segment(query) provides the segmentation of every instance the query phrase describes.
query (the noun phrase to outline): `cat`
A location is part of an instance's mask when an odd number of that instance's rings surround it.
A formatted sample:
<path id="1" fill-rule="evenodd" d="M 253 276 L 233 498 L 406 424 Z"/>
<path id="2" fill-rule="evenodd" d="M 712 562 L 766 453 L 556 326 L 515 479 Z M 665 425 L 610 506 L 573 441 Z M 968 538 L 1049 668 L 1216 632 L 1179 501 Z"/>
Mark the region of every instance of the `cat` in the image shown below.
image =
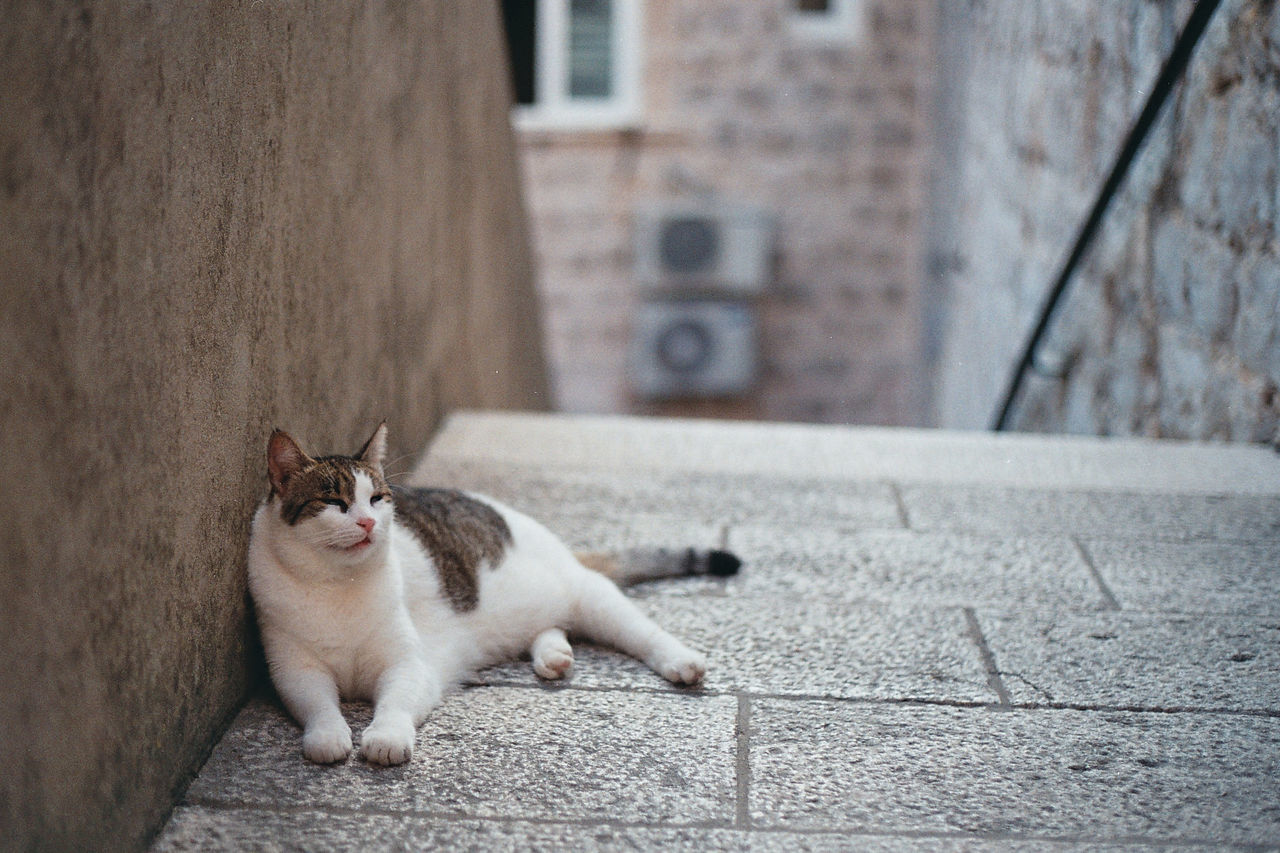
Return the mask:
<path id="1" fill-rule="evenodd" d="M 725 550 L 632 549 L 623 559 L 586 555 L 579 559 L 545 526 L 493 499 L 456 490 L 408 488 L 388 483 L 383 469 L 388 429 L 383 422 L 355 455 L 310 457 L 289 434 L 276 429 L 268 439 L 267 464 L 270 492 L 253 517 L 248 556 L 249 582 L 271 678 L 284 705 L 303 728 L 302 749 L 308 761 L 325 764 L 346 760 L 354 746 L 339 704 L 341 700 L 371 700 L 375 712 L 359 743 L 359 754 L 374 765 L 398 765 L 411 759 L 416 730 L 447 690 L 481 667 L 529 653 L 535 673 L 545 679 L 562 679 L 574 664 L 569 635 L 609 645 L 637 658 L 675 685 L 697 685 L 707 671 L 704 658 L 651 621 L 621 592 L 617 584 L 685 574 L 733 575 L 740 559 Z"/>

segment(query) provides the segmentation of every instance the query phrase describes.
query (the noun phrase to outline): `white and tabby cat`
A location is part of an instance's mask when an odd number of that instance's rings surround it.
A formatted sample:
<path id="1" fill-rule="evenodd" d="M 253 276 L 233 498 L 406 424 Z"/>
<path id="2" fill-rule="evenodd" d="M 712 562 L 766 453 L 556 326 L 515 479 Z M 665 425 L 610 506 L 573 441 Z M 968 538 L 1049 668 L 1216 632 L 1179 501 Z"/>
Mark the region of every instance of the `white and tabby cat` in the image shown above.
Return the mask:
<path id="1" fill-rule="evenodd" d="M 375 715 L 361 737 L 360 752 L 373 764 L 400 764 L 410 759 L 416 728 L 447 689 L 480 667 L 528 653 L 539 676 L 550 679 L 564 677 L 574 661 L 569 634 L 608 644 L 635 657 L 676 684 L 697 684 L 705 674 L 705 660 L 646 617 L 605 574 L 622 583 L 690 573 L 733 574 L 739 559 L 724 551 L 632 551 L 619 560 L 582 558 L 594 566 L 589 570 L 543 525 L 495 501 L 453 490 L 405 488 L 387 483 L 383 470 L 387 430 L 383 423 L 355 456 L 310 457 L 286 432 L 274 431 L 268 443 L 269 496 L 254 516 L 248 559 L 249 579 L 271 677 L 285 705 L 303 727 L 303 755 L 319 764 L 340 761 L 352 751 L 351 731 L 341 713 L 340 700 L 369 700 Z"/>

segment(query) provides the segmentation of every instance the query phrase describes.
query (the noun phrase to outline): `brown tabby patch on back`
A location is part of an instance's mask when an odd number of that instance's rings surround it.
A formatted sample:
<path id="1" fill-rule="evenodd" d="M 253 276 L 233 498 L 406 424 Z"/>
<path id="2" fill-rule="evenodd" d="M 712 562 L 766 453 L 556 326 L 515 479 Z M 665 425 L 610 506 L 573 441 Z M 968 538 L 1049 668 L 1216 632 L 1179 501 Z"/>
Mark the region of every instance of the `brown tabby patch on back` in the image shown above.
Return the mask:
<path id="1" fill-rule="evenodd" d="M 374 484 L 375 490 L 385 488 L 385 481 L 375 468 L 350 457 L 340 456 L 329 456 L 315 459 L 314 463 L 290 477 L 285 486 L 284 493 L 280 495 L 282 519 L 292 525 L 318 514 L 326 508 L 323 499 L 336 498 L 344 501 L 349 507 L 354 500 L 355 474 L 358 470 L 368 475 Z"/>
<path id="2" fill-rule="evenodd" d="M 478 569 L 486 561 L 491 568 L 499 563 L 512 539 L 511 531 L 502 516 L 490 506 L 457 490 L 410 488 L 392 485 L 397 521 L 411 530 L 434 561 L 445 593 L 456 612 L 468 612 L 478 605 Z"/>

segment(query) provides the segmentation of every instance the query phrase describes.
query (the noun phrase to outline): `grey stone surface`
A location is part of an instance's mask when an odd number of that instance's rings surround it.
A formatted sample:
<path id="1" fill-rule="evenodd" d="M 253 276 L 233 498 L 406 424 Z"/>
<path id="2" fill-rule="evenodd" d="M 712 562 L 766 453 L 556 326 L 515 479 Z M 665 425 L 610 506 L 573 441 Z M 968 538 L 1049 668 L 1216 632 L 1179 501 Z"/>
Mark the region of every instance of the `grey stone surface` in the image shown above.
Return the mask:
<path id="1" fill-rule="evenodd" d="M 727 524 L 761 520 L 783 523 L 823 524 L 844 528 L 902 526 L 894 491 L 887 483 L 790 478 L 776 475 L 766 479 L 747 474 L 708 472 L 695 474 L 663 471 L 647 473 L 536 468 L 516 465 L 452 465 L 428 463 L 413 473 L 413 482 L 446 483 L 490 495 L 552 525 L 570 525 L 577 519 L 603 516 L 662 515 L 712 524 Z"/>
<path id="2" fill-rule="evenodd" d="M 354 756 L 338 766 L 320 767 L 301 758 L 301 730 L 275 705 L 257 699 L 240 714 L 186 795 L 190 802 L 319 809 L 412 812 L 435 815 L 682 823 L 729 820 L 734 813 L 736 701 L 732 697 L 477 689 L 451 694 L 419 730 L 413 759 L 396 768 L 373 768 Z M 367 705 L 345 707 L 356 740 L 370 718 Z"/>
<path id="3" fill-rule="evenodd" d="M 963 611 L 915 605 L 858 603 L 822 595 L 800 596 L 737 593 L 731 589 L 723 596 L 657 596 L 637 601 L 659 623 L 708 657 L 709 670 L 704 686 L 707 691 L 851 698 L 969 702 L 996 701 L 978 650 L 971 638 Z M 576 686 L 669 689 L 665 681 L 635 660 L 605 649 L 581 649 L 569 682 Z M 527 661 L 486 670 L 481 681 L 536 682 Z"/>
<path id="4" fill-rule="evenodd" d="M 1180 709 L 1262 710 L 1280 713 L 1280 619 L 1200 615 L 1177 616 L 1121 613 L 996 614 L 978 611 L 978 621 L 1013 702 L 1018 703 L 1054 703 L 1075 705 Z"/>
<path id="5" fill-rule="evenodd" d="M 940 4 L 943 30 L 952 44 L 942 51 L 938 71 L 942 95 L 936 132 L 945 164 L 935 180 L 932 251 L 943 262 L 934 269 L 935 286 L 947 314 L 938 363 L 937 424 L 983 429 L 991 419 L 1024 335 L 1115 154 L 1191 4 L 1187 2 L 1152 4 L 1134 0 L 1111 3 L 1102 11 L 1066 0 L 999 0 L 977 7 Z"/>
<path id="6" fill-rule="evenodd" d="M 1124 609 L 1194 613 L 1252 614 L 1280 616 L 1280 542 L 1273 540 L 1261 543 L 1175 543 L 1140 541 L 1098 540 L 1084 543 L 1102 578 Z"/>
<path id="7" fill-rule="evenodd" d="M 503 849 L 896 850 L 1269 849 L 1280 843 L 1280 681 L 1280 617 L 1274 611 L 1278 535 L 1270 516 L 1280 494 L 1280 478 L 1214 494 L 1211 459 L 1271 463 L 1271 454 L 1207 454 L 1205 446 L 1038 438 L 1014 440 L 855 430 L 812 433 L 787 426 L 725 425 L 726 444 L 779 445 L 809 435 L 809 460 L 792 444 L 798 473 L 772 472 L 758 458 L 713 448 L 722 433 L 714 425 L 610 421 L 599 430 L 578 418 L 484 415 L 452 418 L 440 444 L 467 451 L 428 458 L 418 469 L 484 485 L 539 512 L 581 549 L 727 541 L 747 562 L 735 578 L 673 578 L 628 589 L 637 606 L 709 658 L 704 686 L 678 689 L 621 653 L 576 642 L 576 666 L 564 682 L 540 682 L 526 660 L 489 668 L 447 699 L 420 730 L 416 757 L 403 768 L 372 769 L 356 758 L 329 769 L 310 765 L 300 755 L 301 731 L 268 699 L 247 706 L 190 789 L 158 845 L 159 849 Z M 1015 489 L 1009 473 L 971 473 L 942 464 L 931 482 L 919 457 L 964 449 L 985 461 L 1010 451 L 1024 476 Z M 837 446 L 885 468 L 899 460 L 906 477 L 869 480 L 839 467 Z M 627 436 L 639 438 L 631 461 L 592 457 Z M 1124 490 L 1133 472 L 1153 463 L 1167 466 L 1138 491 Z M 367 706 L 348 706 L 357 734 L 370 719 Z M 528 439 L 516 448 L 495 438 Z"/>
<path id="8" fill-rule="evenodd" d="M 1272 3 L 1226 0 L 1218 7 L 1177 87 L 1120 187 L 1054 318 L 1047 350 L 1063 368 L 1053 377 L 1033 377 L 1014 413 L 1014 428 L 1274 443 L 1280 428 L 1280 362 L 1276 360 L 1280 294 L 1275 235 L 1280 195 L 1280 95 L 1273 41 L 1280 13 Z M 939 365 L 937 424 L 976 427 L 989 423 L 1017 355 L 1095 197 L 1193 4 L 1119 0 L 1095 7 L 1056 0 L 996 0 L 981 7 L 940 5 L 951 46 L 942 52 L 938 136 L 945 161 L 936 182 L 932 252 L 941 261 L 933 273 L 947 328 Z"/>
<path id="9" fill-rule="evenodd" d="M 913 602 L 958 607 L 1002 604 L 1094 610 L 1108 605 L 1075 544 L 1068 537 L 1056 536 L 1023 538 L 881 530 L 842 533 L 823 528 L 743 526 L 731 528 L 728 545 L 747 562 L 748 569 L 732 582 L 740 590 L 766 594 L 771 590 L 833 599 Z"/>
<path id="10" fill-rule="evenodd" d="M 751 706 L 752 751 L 750 809 L 753 825 L 794 829 L 838 826 L 900 831 L 947 831 L 1075 838 L 1220 841 L 1274 844 L 1280 832 L 1275 783 L 1280 767 L 1280 719 L 1115 712 L 1100 714 L 1067 710 L 1035 712 L 966 708 L 863 705 L 846 703 L 758 701 Z"/>
<path id="11" fill-rule="evenodd" d="M 437 818 L 408 814 L 359 813 L 339 814 L 311 811 L 236 810 L 181 807 L 154 848 L 159 853 L 208 850 L 265 851 L 293 850 L 324 851 L 482 850 L 487 851 L 562 850 L 584 851 L 657 850 L 774 851 L 778 853 L 844 851 L 917 851 L 921 849 L 975 853 L 986 851 L 1142 851 L 1168 848 L 1138 843 L 1107 844 L 1018 838 L 978 839 L 940 833 L 905 837 L 836 831 L 799 833 L 783 831 L 757 832 L 706 826 L 660 827 L 608 823 L 588 824 Z M 1194 852 L 1221 848 L 1204 845 L 1179 845 L 1178 850 Z"/>
<path id="12" fill-rule="evenodd" d="M 584 514 L 568 513 L 530 503 L 528 510 L 553 531 L 575 552 L 598 552 L 615 553 L 628 548 L 659 547 L 673 548 L 688 547 L 707 548 L 722 547 L 727 525 L 678 516 L 644 513 L 613 513 L 605 510 Z"/>
<path id="13" fill-rule="evenodd" d="M 1204 540 L 1273 541 L 1280 537 L 1280 498 L 1273 496 L 1202 495 L 1103 492 L 1047 491 L 1031 488 L 1019 489 L 920 485 L 901 488 L 909 526 L 921 530 L 950 530 L 980 533 L 1062 533 L 1073 535 L 1137 540 L 1160 539 L 1186 543 Z"/>

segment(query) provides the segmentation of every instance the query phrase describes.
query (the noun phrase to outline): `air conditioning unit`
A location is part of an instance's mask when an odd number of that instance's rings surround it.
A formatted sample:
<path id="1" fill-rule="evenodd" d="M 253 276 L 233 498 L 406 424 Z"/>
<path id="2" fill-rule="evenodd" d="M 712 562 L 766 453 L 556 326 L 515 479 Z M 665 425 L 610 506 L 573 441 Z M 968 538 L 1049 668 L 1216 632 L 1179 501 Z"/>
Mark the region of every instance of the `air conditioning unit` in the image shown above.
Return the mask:
<path id="1" fill-rule="evenodd" d="M 635 233 L 635 273 L 638 284 L 651 291 L 714 292 L 743 297 L 759 294 L 772 276 L 775 223 L 772 217 L 757 208 L 724 206 L 663 205 L 638 210 Z"/>
<path id="2" fill-rule="evenodd" d="M 672 300 L 643 301 L 635 318 L 628 370 L 631 389 L 638 395 L 653 399 L 688 397 L 719 397 L 740 395 L 751 389 L 757 373 L 756 332 L 755 314 L 747 303 L 722 300 Z"/>

